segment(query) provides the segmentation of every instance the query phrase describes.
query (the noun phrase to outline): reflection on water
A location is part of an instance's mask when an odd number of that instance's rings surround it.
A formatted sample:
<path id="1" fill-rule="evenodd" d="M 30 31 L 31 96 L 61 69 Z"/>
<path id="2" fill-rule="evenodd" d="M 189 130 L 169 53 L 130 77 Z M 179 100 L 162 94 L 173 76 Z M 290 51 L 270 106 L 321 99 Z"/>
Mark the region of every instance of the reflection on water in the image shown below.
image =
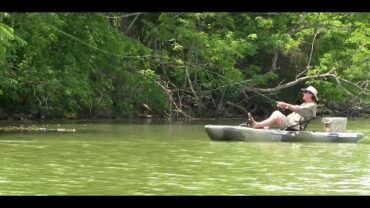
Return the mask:
<path id="1" fill-rule="evenodd" d="M 348 126 L 351 130 L 365 133 L 365 138 L 358 144 L 285 143 L 212 142 L 207 136 L 203 128 L 205 123 L 216 123 L 221 121 L 174 124 L 64 124 L 62 128 L 75 128 L 79 131 L 75 133 L 16 133 L 0 135 L 0 194 L 61 195 L 92 195 L 101 194 L 110 195 L 114 194 L 123 195 L 229 195 L 317 195 L 370 194 L 370 120 L 350 120 Z M 320 131 L 321 125 L 317 122 L 309 126 Z M 241 121 L 229 121 L 229 124 L 237 124 Z"/>

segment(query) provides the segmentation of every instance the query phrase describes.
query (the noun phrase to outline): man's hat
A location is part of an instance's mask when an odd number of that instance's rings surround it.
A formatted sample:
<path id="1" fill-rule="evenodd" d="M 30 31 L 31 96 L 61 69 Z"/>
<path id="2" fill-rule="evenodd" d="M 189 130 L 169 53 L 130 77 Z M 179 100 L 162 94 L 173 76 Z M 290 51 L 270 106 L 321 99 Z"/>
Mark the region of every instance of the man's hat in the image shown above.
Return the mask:
<path id="1" fill-rule="evenodd" d="M 303 91 L 307 91 L 311 92 L 314 96 L 317 102 L 319 100 L 317 96 L 318 92 L 317 91 L 313 86 L 308 86 L 310 87 L 300 89 Z"/>

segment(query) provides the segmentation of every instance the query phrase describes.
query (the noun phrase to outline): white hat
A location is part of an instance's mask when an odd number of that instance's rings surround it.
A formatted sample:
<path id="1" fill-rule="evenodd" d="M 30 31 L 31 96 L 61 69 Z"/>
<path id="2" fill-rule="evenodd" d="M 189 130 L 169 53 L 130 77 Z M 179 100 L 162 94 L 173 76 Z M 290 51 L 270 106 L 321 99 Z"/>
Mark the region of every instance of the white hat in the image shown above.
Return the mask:
<path id="1" fill-rule="evenodd" d="M 317 96 L 318 92 L 317 91 L 313 86 L 308 86 L 310 87 L 300 89 L 303 91 L 308 91 L 312 93 L 316 99 L 317 102 L 319 100 Z"/>

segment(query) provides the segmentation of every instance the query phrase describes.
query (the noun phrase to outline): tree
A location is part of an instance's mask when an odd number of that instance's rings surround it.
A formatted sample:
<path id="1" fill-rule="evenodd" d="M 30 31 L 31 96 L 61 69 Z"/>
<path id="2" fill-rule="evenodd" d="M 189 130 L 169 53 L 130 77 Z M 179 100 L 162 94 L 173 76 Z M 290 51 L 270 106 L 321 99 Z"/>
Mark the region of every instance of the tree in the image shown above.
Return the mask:
<path id="1" fill-rule="evenodd" d="M 332 108 L 342 105 L 365 109 L 369 102 L 368 90 L 369 70 L 369 13 L 207 13 L 0 13 L 0 108 L 7 113 L 22 113 L 35 117 L 61 118 L 92 117 L 124 117 L 151 114 L 166 117 L 222 116 L 228 113 L 225 103 L 231 101 L 245 106 L 249 110 L 259 114 L 266 114 L 273 109 L 273 103 L 269 102 L 262 95 L 290 102 L 300 102 L 299 88 L 311 84 L 318 88 L 322 103 Z"/>

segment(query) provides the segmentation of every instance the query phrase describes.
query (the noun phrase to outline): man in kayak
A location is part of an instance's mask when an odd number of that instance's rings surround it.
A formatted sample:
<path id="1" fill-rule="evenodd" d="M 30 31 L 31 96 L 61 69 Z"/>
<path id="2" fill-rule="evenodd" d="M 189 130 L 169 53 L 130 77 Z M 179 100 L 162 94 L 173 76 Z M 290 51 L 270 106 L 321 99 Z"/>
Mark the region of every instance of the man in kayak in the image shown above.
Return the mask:
<path id="1" fill-rule="evenodd" d="M 316 113 L 318 97 L 317 96 L 318 92 L 313 86 L 309 86 L 309 87 L 302 89 L 303 93 L 303 97 L 304 103 L 300 105 L 294 105 L 279 101 L 277 103 L 277 107 L 287 109 L 293 112 L 287 116 L 286 116 L 279 111 L 274 111 L 269 118 L 265 120 L 260 122 L 256 122 L 253 118 L 249 112 L 248 114 L 248 121 L 249 127 L 256 128 L 267 128 L 274 124 L 279 126 L 284 129 L 288 127 L 295 130 L 300 130 L 299 127 L 300 122 L 309 120 L 313 117 L 316 117 Z"/>

